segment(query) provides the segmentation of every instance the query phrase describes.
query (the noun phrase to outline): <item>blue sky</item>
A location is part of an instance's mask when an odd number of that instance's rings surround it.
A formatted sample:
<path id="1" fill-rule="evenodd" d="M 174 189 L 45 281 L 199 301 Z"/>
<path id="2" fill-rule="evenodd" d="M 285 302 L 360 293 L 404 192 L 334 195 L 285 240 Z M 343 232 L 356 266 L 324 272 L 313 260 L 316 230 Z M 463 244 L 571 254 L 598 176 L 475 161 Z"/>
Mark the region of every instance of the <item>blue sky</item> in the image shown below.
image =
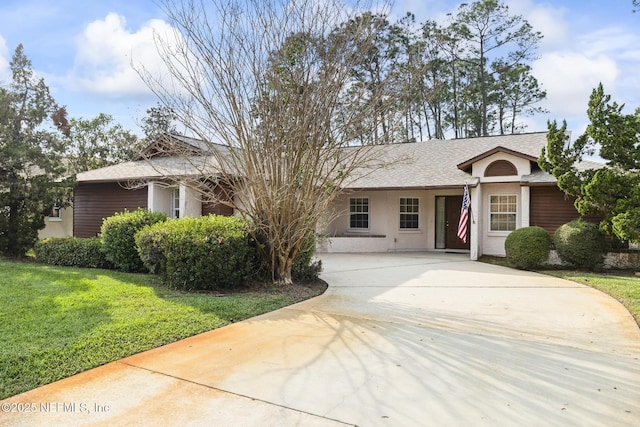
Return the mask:
<path id="1" fill-rule="evenodd" d="M 8 63 L 17 45 L 22 43 L 36 73 L 44 78 L 59 104 L 66 105 L 71 117 L 91 118 L 102 112 L 110 114 L 126 128 L 139 133 L 138 124 L 146 109 L 156 104 L 156 100 L 132 69 L 131 60 L 152 66 L 159 63 L 153 40 L 153 31 L 165 32 L 171 30 L 163 12 L 153 0 L 3 0 L 0 4 L 0 85 L 9 81 Z M 544 106 L 550 113 L 527 120 L 528 131 L 546 131 L 546 119 L 565 119 L 576 137 L 586 126 L 586 106 L 590 92 L 600 81 L 616 101 L 627 104 L 629 112 L 640 106 L 640 13 L 632 13 L 631 0 L 505 0 L 512 13 L 523 15 L 544 37 L 534 64 L 534 74 L 549 94 Z M 460 2 L 447 0 L 396 0 L 392 10 L 392 21 L 411 10 L 420 22 L 429 19 L 443 20 L 447 12 L 454 12 Z"/>

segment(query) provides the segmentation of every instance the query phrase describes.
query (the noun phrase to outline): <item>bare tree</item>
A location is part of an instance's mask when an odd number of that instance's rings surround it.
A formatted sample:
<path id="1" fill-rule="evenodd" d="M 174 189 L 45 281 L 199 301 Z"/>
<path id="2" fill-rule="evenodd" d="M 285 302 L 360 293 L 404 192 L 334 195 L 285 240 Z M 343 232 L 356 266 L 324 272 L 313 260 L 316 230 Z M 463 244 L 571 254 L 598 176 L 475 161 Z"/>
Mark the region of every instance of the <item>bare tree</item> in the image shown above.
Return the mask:
<path id="1" fill-rule="evenodd" d="M 366 20 L 355 20 L 364 10 L 360 7 L 348 7 L 336 0 L 326 0 L 323 4 L 313 0 L 211 0 L 164 0 L 163 5 L 176 32 L 172 37 L 157 37 L 158 49 L 169 71 L 169 77 L 160 78 L 141 67 L 138 72 L 160 99 L 194 135 L 205 142 L 208 156 L 192 157 L 193 152 L 177 153 L 199 170 L 198 178 L 190 183 L 205 195 L 230 205 L 249 222 L 253 236 L 259 243 L 270 266 L 273 280 L 285 284 L 291 283 L 291 264 L 304 243 L 314 232 L 319 221 L 327 215 L 331 203 L 339 193 L 345 181 L 375 163 L 370 146 L 346 147 L 354 138 L 349 132 L 375 113 L 376 102 L 366 101 L 372 107 L 341 111 L 340 120 L 335 120 L 336 104 L 348 92 L 353 102 L 359 101 L 349 89 L 353 86 L 352 70 L 372 47 L 380 28 Z M 217 190 L 212 192 L 203 182 L 215 183 Z"/>

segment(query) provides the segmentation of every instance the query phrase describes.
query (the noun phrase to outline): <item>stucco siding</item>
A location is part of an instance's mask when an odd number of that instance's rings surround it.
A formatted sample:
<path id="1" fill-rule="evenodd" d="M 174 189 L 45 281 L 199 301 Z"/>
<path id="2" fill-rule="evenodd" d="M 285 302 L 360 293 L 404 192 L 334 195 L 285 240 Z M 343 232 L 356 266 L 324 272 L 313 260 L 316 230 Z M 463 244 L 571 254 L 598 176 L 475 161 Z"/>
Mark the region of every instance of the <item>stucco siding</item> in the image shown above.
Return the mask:
<path id="1" fill-rule="evenodd" d="M 338 252 L 371 252 L 435 250 L 436 218 L 436 196 L 462 196 L 462 189 L 440 189 L 438 190 L 391 190 L 369 191 L 354 191 L 344 195 L 334 203 L 333 214 L 334 220 L 320 230 L 329 238 L 319 246 L 319 251 Z M 369 207 L 369 228 L 365 230 L 350 228 L 349 202 L 350 198 L 367 198 Z M 410 198 L 419 200 L 418 225 L 417 229 L 400 229 L 400 198 Z"/>
<path id="2" fill-rule="evenodd" d="M 73 235 L 73 209 L 69 207 L 60 210 L 60 214 L 58 218 L 45 217 L 45 228 L 39 230 L 38 235 L 39 239 L 43 239 L 53 237 L 69 237 Z"/>
<path id="3" fill-rule="evenodd" d="M 153 211 L 158 212 L 162 212 L 171 217 L 173 216 L 173 187 L 171 187 L 159 182 L 148 182 L 148 208 Z"/>
<path id="4" fill-rule="evenodd" d="M 510 231 L 492 231 L 491 226 L 490 201 L 492 196 L 515 196 L 516 200 L 516 229 L 522 227 L 523 210 L 528 212 L 528 206 L 529 200 L 524 200 L 519 183 L 487 183 L 482 184 L 482 204 L 481 208 L 482 214 L 480 220 L 482 221 L 481 228 L 483 231 L 479 235 L 482 240 L 482 254 L 497 256 L 505 256 L 504 243 Z"/>

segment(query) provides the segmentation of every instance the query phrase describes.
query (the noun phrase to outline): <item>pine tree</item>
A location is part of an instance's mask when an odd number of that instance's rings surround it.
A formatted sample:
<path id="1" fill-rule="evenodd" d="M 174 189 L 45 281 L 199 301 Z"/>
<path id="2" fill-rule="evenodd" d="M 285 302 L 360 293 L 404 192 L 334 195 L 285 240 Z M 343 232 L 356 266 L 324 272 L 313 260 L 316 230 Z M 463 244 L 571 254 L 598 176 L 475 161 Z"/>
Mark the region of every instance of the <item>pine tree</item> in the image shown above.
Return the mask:
<path id="1" fill-rule="evenodd" d="M 12 257 L 22 257 L 33 245 L 37 239 L 38 230 L 44 227 L 44 217 L 49 214 L 54 206 L 63 207 L 69 205 L 73 179 L 65 176 L 66 170 L 63 160 L 64 146 L 62 134 L 68 134 L 69 130 L 65 108 L 57 105 L 43 79 L 36 79 L 30 63 L 20 44 L 16 49 L 10 65 L 12 80 L 8 86 L 0 88 L 0 254 Z"/>
<path id="2" fill-rule="evenodd" d="M 565 122 L 559 129 L 555 121 L 549 124 L 548 144 L 539 161 L 541 168 L 555 176 L 561 189 L 577 198 L 575 204 L 577 210 L 584 215 L 594 214 L 603 217 L 600 227 L 603 232 L 623 240 L 640 241 L 640 108 L 632 114 L 623 113 L 624 106 L 612 101 L 610 95 L 605 94 L 602 84 L 591 93 L 587 112 L 590 122 L 585 133 L 570 145 Z M 593 154 L 597 146 L 600 150 L 599 155 L 607 161 L 605 167 L 580 171 L 575 165 L 586 155 Z"/>

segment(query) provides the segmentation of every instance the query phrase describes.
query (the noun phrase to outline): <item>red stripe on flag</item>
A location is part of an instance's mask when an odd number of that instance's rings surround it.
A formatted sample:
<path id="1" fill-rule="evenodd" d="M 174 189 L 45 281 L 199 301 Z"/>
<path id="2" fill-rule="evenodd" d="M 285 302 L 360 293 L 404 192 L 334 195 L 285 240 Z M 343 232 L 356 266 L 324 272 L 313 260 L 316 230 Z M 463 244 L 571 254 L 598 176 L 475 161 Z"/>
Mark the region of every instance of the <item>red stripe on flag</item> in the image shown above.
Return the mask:
<path id="1" fill-rule="evenodd" d="M 467 238 L 468 224 L 469 211 L 471 203 L 467 184 L 465 185 L 462 204 L 461 209 L 460 218 L 458 227 L 457 236 L 461 239 L 463 243 L 466 243 Z"/>

